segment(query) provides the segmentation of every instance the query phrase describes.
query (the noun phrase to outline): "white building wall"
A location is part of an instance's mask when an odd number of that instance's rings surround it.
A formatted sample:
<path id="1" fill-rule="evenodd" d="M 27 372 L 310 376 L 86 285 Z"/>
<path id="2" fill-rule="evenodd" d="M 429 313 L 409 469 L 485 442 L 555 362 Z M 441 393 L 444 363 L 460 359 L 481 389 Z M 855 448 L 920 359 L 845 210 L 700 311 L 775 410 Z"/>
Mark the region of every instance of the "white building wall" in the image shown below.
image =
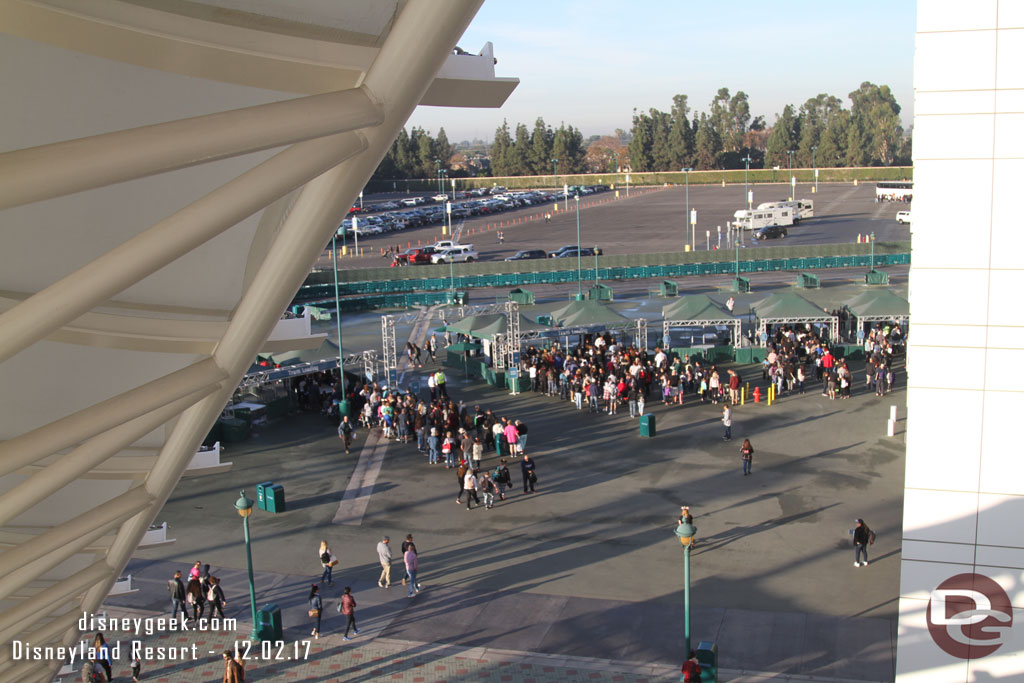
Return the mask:
<path id="1" fill-rule="evenodd" d="M 1024 416 L 1024 391 L 1018 375 L 1024 364 L 1024 309 L 1018 296 L 1024 285 L 1024 253 L 1019 205 L 1024 172 L 1024 3 L 1019 0 L 921 0 L 918 4 L 915 68 L 913 259 L 910 275 L 911 330 L 908 351 L 908 424 L 897 674 L 899 681 L 938 682 L 1024 680 L 1024 457 L 1018 421 Z M 979 619 L 974 625 L 943 624 L 936 601 L 941 583 L 959 574 L 968 574 L 957 588 L 993 596 L 996 615 L 967 614 L 988 598 L 965 598 L 944 610 L 947 621 Z M 993 579 L 1006 594 L 1004 599 L 978 576 Z M 999 648 L 984 647 L 994 639 L 1003 641 Z"/>

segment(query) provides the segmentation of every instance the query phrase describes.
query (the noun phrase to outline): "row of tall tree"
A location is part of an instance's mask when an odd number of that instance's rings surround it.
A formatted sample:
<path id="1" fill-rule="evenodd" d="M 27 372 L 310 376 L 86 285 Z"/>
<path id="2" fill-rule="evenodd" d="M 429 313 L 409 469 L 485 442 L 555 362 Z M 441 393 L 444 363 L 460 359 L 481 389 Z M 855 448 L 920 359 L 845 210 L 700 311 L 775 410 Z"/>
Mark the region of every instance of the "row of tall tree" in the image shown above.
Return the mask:
<path id="1" fill-rule="evenodd" d="M 491 167 L 494 176 L 545 175 L 554 173 L 557 165 L 557 173 L 579 173 L 586 172 L 585 160 L 587 149 L 581 132 L 572 126 L 561 124 L 558 129 L 554 129 L 538 116 L 531 131 L 524 123 L 517 124 L 513 138 L 507 120 L 495 132 L 495 137 L 490 149 Z"/>
<path id="2" fill-rule="evenodd" d="M 439 168 L 448 170 L 453 154 L 453 149 L 443 127 L 439 129 L 437 138 L 430 136 L 423 128 L 413 127 L 409 133 L 402 129 L 373 175 L 373 179 L 435 178 Z"/>
<path id="3" fill-rule="evenodd" d="M 742 90 L 731 96 L 728 88 L 721 88 L 712 101 L 708 112 L 690 112 L 687 95 L 676 95 L 668 113 L 651 108 L 647 113 L 634 111 L 628 154 L 630 168 L 635 171 L 672 171 L 684 168 L 707 169 L 743 169 L 747 157 L 751 168 L 789 166 L 811 167 L 891 165 L 910 162 L 910 141 L 904 137 L 899 115 L 901 109 L 889 87 L 865 82 L 849 96 L 853 107 L 845 109 L 840 98 L 820 93 L 797 108 L 787 104 L 770 129 L 762 117 L 751 118 L 748 96 Z"/>

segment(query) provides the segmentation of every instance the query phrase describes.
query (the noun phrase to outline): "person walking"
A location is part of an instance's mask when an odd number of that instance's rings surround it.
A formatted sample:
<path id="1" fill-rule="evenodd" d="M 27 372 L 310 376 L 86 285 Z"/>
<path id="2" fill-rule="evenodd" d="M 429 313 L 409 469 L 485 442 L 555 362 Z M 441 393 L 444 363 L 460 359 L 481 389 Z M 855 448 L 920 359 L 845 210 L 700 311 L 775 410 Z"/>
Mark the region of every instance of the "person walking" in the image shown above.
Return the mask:
<path id="1" fill-rule="evenodd" d="M 220 580 L 214 576 L 209 576 L 209 587 L 206 597 L 210 607 L 210 618 L 214 617 L 215 613 L 219 613 L 221 619 L 225 618 L 223 608 L 227 606 L 227 602 L 222 588 L 220 585 Z"/>
<path id="2" fill-rule="evenodd" d="M 230 650 L 224 650 L 222 655 L 225 665 L 222 683 L 244 683 L 244 671 L 241 666 L 234 658 Z"/>
<path id="3" fill-rule="evenodd" d="M 328 585 L 333 585 L 332 575 L 333 567 L 337 562 L 330 550 L 326 540 L 322 540 L 319 549 L 318 557 L 322 566 L 323 570 L 320 580 L 320 584 L 326 581 Z"/>
<path id="4" fill-rule="evenodd" d="M 93 648 L 95 660 L 104 670 L 106 674 L 106 681 L 113 681 L 110 654 L 110 649 L 104 638 L 103 633 L 97 632 L 93 642 Z"/>
<path id="5" fill-rule="evenodd" d="M 683 683 L 699 683 L 701 680 L 701 668 L 699 664 L 694 650 L 690 650 L 688 659 L 682 666 L 681 672 Z"/>
<path id="6" fill-rule="evenodd" d="M 403 541 L 401 549 L 404 558 L 405 554 L 410 547 L 416 552 L 416 547 L 414 543 L 412 534 L 407 534 L 405 541 Z M 406 566 L 406 571 L 402 581 L 402 585 L 405 586 L 410 577 Z"/>
<path id="7" fill-rule="evenodd" d="M 428 464 L 438 464 L 440 460 L 440 447 L 441 441 L 436 427 L 430 427 L 430 434 L 427 438 L 427 447 L 429 455 Z"/>
<path id="8" fill-rule="evenodd" d="M 745 439 L 740 450 L 743 466 L 743 474 L 745 476 L 751 473 L 753 449 L 749 439 Z"/>
<path id="9" fill-rule="evenodd" d="M 515 420 L 515 425 L 518 435 L 518 443 L 517 450 L 520 455 L 525 455 L 525 450 L 528 434 L 528 426 L 520 420 Z"/>
<path id="10" fill-rule="evenodd" d="M 343 441 L 346 455 L 350 453 L 350 448 L 352 440 L 355 435 L 354 425 L 349 420 L 349 415 L 344 415 L 338 429 L 338 436 Z"/>
<path id="11" fill-rule="evenodd" d="M 378 581 L 378 586 L 384 588 L 389 588 L 391 584 L 391 568 L 392 554 L 389 542 L 390 542 L 389 536 L 384 536 L 381 541 L 377 544 L 377 550 L 379 561 L 382 567 L 382 571 Z"/>
<path id="12" fill-rule="evenodd" d="M 418 555 L 414 545 L 410 543 L 403 556 L 407 574 L 409 578 L 409 588 L 408 597 L 412 597 L 420 590 L 417 578 L 418 570 Z"/>
<path id="13" fill-rule="evenodd" d="M 323 605 L 321 596 L 319 594 L 319 589 L 317 584 L 312 584 L 308 598 L 309 605 L 308 612 L 308 616 L 314 620 L 314 625 L 311 634 L 317 640 L 320 634 Z"/>
<path id="14" fill-rule="evenodd" d="M 485 472 L 482 475 L 482 479 L 480 484 L 480 488 L 482 492 L 485 509 L 489 510 L 493 508 L 494 496 L 497 488 L 489 473 Z"/>
<path id="15" fill-rule="evenodd" d="M 168 590 L 171 598 L 172 616 L 173 621 L 176 617 L 179 609 L 187 620 L 188 616 L 185 606 L 185 600 L 186 596 L 185 587 L 181 579 L 182 575 L 181 570 L 176 570 L 173 575 L 172 579 L 168 580 Z"/>
<path id="16" fill-rule="evenodd" d="M 855 550 L 855 567 L 868 566 L 868 546 L 874 543 L 875 533 L 866 525 L 863 519 L 859 518 L 855 520 L 857 525 L 853 532 L 853 539 Z M 861 555 L 863 555 L 863 563 L 861 563 Z"/>
<path id="17" fill-rule="evenodd" d="M 519 432 L 516 426 L 512 421 L 508 421 L 504 428 L 504 436 L 509 450 L 509 454 L 512 458 L 516 458 L 520 452 L 519 447 Z"/>
<path id="18" fill-rule="evenodd" d="M 195 577 L 190 579 L 186 588 L 186 603 L 192 607 L 194 621 L 198 622 L 203 617 L 205 598 L 201 579 L 198 574 Z"/>
<path id="19" fill-rule="evenodd" d="M 496 468 L 493 477 L 493 481 L 498 485 L 498 492 L 500 500 L 505 500 L 505 492 L 506 488 L 511 490 L 512 486 L 511 479 L 511 475 L 506 463 L 506 459 L 501 459 L 499 464 Z"/>
<path id="20" fill-rule="evenodd" d="M 480 503 L 477 492 L 478 483 L 475 470 L 467 468 L 464 478 L 463 486 L 467 495 L 466 507 L 467 511 L 471 509 L 470 499 L 472 499 L 479 507 Z"/>
<path id="21" fill-rule="evenodd" d="M 525 456 L 521 462 L 521 468 L 523 479 L 523 493 L 535 493 L 535 484 L 537 480 L 535 472 L 535 462 L 529 456 Z"/>
<path id="22" fill-rule="evenodd" d="M 346 629 L 343 640 L 350 641 L 349 633 L 351 628 L 354 630 L 354 634 L 358 634 L 359 630 L 356 624 L 355 617 L 355 609 L 357 604 L 351 593 L 351 587 L 345 586 L 342 598 L 338 605 L 338 611 L 347 617 Z"/>
<path id="23" fill-rule="evenodd" d="M 723 406 L 722 422 L 724 426 L 724 433 L 723 440 L 727 441 L 731 440 L 732 416 L 730 405 L 727 404 Z"/>

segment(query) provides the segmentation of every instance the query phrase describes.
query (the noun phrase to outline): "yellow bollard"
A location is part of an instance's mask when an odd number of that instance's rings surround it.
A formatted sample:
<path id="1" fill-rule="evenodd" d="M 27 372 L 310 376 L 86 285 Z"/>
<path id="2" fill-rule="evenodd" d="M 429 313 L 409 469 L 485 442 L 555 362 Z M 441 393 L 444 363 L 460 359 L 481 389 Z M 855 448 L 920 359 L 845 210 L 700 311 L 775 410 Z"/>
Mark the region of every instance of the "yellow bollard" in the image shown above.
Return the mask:
<path id="1" fill-rule="evenodd" d="M 723 189 L 725 186 L 726 188 L 726 181 L 723 177 L 722 184 Z"/>
<path id="2" fill-rule="evenodd" d="M 772 404 L 774 392 L 774 384 L 769 384 L 768 390 L 767 405 L 770 407 Z"/>
<path id="3" fill-rule="evenodd" d="M 348 254 L 348 252 L 347 245 L 343 245 L 341 252 L 342 256 L 344 256 Z"/>
<path id="4" fill-rule="evenodd" d="M 742 406 L 745 405 L 746 390 L 745 386 L 744 388 L 741 388 L 741 401 L 740 405 Z"/>

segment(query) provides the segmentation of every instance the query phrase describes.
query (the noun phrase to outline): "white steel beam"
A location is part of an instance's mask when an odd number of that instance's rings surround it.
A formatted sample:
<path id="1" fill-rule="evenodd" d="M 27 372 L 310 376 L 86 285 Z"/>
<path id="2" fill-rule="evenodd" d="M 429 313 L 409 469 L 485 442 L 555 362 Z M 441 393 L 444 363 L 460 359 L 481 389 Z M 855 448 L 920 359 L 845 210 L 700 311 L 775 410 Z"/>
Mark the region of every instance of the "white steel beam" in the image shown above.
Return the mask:
<path id="1" fill-rule="evenodd" d="M 104 579 L 109 572 L 109 568 L 104 562 L 99 561 L 63 581 L 57 583 L 51 588 L 0 613 L 0 623 L 4 624 L 0 634 L 0 642 L 8 642 L 42 619 L 64 602 L 76 597 L 83 593 L 93 584 Z"/>
<path id="2" fill-rule="evenodd" d="M 94 437 L 34 474 L 5 493 L 0 499 L 0 525 L 5 524 L 22 512 L 51 495 L 128 446 L 168 421 L 199 400 L 219 389 L 221 385 L 213 385 L 187 395 L 162 407 Z"/>
<path id="3" fill-rule="evenodd" d="M 196 363 L 21 435 L 0 444 L 0 476 L 10 473 L 39 459 L 92 437 L 109 429 L 127 422 L 185 396 L 212 386 L 221 386 L 228 375 L 211 357 Z"/>
<path id="4" fill-rule="evenodd" d="M 332 167 L 365 149 L 367 140 L 357 133 L 343 133 L 292 146 L 175 213 L 0 315 L 0 362 L 64 326 L 121 291 L 155 272 Z"/>
<path id="5" fill-rule="evenodd" d="M 357 88 L 239 109 L 13 151 L 0 155 L 0 209 L 16 206 L 252 152 L 378 125 L 383 121 L 383 111 L 361 88 Z"/>
<path id="6" fill-rule="evenodd" d="M 153 499 L 140 485 L 90 510 L 74 519 L 54 527 L 32 540 L 4 552 L 0 557 L 0 599 L 5 598 L 84 548 L 111 529 L 138 512 L 148 508 Z"/>

